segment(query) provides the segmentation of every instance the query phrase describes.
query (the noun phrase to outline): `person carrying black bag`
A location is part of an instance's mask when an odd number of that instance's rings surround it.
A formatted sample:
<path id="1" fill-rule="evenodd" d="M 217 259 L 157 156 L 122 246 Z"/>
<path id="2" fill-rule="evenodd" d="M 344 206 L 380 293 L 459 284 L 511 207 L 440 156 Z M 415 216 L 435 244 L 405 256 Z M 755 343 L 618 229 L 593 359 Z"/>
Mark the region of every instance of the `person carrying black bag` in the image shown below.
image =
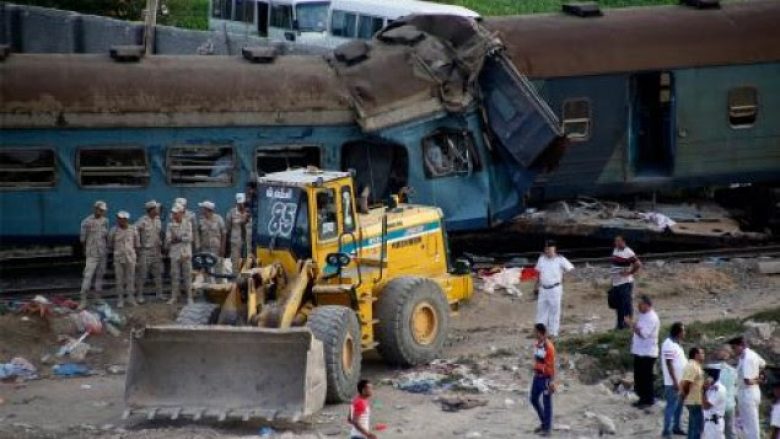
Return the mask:
<path id="1" fill-rule="evenodd" d="M 611 270 L 612 286 L 608 293 L 608 306 L 616 311 L 616 330 L 625 329 L 629 327 L 626 321 L 626 317 L 633 318 L 633 304 L 632 298 L 634 278 L 633 275 L 637 273 L 641 267 L 641 263 L 633 251 L 627 246 L 623 237 L 619 235 L 614 238 L 614 247 L 611 259 L 612 266 Z"/>

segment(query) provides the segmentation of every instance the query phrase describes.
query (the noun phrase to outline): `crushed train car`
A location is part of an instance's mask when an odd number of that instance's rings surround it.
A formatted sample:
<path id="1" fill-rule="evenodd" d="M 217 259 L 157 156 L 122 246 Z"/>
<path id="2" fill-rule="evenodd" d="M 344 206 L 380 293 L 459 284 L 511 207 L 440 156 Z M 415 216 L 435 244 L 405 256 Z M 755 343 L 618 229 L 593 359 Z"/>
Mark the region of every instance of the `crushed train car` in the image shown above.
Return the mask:
<path id="1" fill-rule="evenodd" d="M 481 229 L 511 218 L 523 208 L 523 196 L 552 149 L 560 148 L 560 125 L 551 111 L 507 58 L 501 41 L 471 19 L 447 16 L 415 16 L 397 21 L 377 34 L 371 42 L 358 41 L 341 47 L 330 56 L 275 56 L 267 50 L 245 50 L 245 57 L 197 56 L 152 56 L 124 62 L 105 55 L 43 55 L 11 54 L 0 63 L 0 210 L 0 238 L 4 243 L 38 240 L 72 242 L 80 219 L 96 198 L 107 201 L 110 209 L 123 208 L 140 215 L 144 201 L 153 198 L 165 201 L 178 197 L 214 200 L 219 209 L 229 209 L 235 192 L 243 192 L 245 184 L 268 172 L 310 165 L 328 169 L 354 169 L 361 193 L 365 187 L 376 203 L 405 187 L 413 187 L 412 201 L 440 206 L 451 230 Z"/>

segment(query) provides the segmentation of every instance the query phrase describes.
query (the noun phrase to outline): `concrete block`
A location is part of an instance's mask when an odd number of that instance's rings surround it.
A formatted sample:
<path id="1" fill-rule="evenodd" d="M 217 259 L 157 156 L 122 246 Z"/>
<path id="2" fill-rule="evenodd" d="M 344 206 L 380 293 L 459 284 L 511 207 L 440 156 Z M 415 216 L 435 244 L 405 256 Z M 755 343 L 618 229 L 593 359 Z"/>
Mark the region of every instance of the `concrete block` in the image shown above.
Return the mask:
<path id="1" fill-rule="evenodd" d="M 111 46 L 120 45 L 140 45 L 143 41 L 143 27 L 141 24 L 95 16 L 87 15 L 81 16 L 81 43 L 80 51 L 84 53 L 101 53 L 108 54 Z"/>
<path id="2" fill-rule="evenodd" d="M 757 271 L 762 274 L 780 274 L 780 260 L 770 260 L 768 261 L 759 261 L 757 264 Z"/>
<path id="3" fill-rule="evenodd" d="M 79 25 L 79 14 L 71 12 L 37 7 L 26 7 L 20 15 L 21 21 L 20 27 L 22 51 L 28 53 L 73 53 L 77 47 L 75 36 Z"/>

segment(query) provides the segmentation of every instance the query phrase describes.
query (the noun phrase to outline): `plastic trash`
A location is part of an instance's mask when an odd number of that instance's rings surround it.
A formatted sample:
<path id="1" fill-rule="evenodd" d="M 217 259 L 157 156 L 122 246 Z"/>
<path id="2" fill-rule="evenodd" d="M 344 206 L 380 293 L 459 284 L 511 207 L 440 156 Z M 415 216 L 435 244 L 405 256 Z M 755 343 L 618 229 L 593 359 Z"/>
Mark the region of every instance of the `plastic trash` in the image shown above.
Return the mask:
<path id="1" fill-rule="evenodd" d="M 275 433 L 275 431 L 273 428 L 265 426 L 266 427 L 262 427 L 258 430 L 258 434 L 260 438 L 268 438 L 272 437 Z"/>
<path id="2" fill-rule="evenodd" d="M 19 378 L 24 380 L 35 379 L 37 378 L 37 370 L 34 365 L 27 360 L 21 357 L 15 357 L 8 363 L 0 363 L 0 380 Z"/>
<path id="3" fill-rule="evenodd" d="M 79 349 L 79 345 L 83 344 L 84 341 L 91 332 L 85 332 L 77 339 L 70 339 L 70 341 L 59 349 L 56 355 L 60 357 L 71 354 L 74 350 Z M 87 344 L 87 352 L 89 348 Z M 83 352 L 86 354 L 86 351 Z"/>
<path id="4" fill-rule="evenodd" d="M 94 334 L 98 334 L 102 332 L 102 323 L 99 316 L 96 314 L 87 310 L 83 310 L 76 314 L 71 314 L 71 318 L 76 324 L 80 332 L 85 331 Z"/>
<path id="5" fill-rule="evenodd" d="M 121 315 L 117 313 L 106 303 L 103 303 L 94 308 L 95 310 L 100 317 L 101 320 L 115 326 L 116 327 L 121 328 L 125 323 L 125 318 Z"/>
<path id="6" fill-rule="evenodd" d="M 55 365 L 52 370 L 55 375 L 60 376 L 70 377 L 81 376 L 86 376 L 91 374 L 90 370 L 87 366 L 74 363 L 64 363 Z"/>

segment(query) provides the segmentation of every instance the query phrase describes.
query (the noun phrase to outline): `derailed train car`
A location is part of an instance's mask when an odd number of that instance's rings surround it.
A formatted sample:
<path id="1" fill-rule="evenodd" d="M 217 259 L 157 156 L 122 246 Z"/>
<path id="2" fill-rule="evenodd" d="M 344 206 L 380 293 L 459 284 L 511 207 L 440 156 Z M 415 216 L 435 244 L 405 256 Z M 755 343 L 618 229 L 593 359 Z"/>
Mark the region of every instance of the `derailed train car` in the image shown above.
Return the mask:
<path id="1" fill-rule="evenodd" d="M 370 44 L 360 41 L 343 46 L 328 57 L 275 56 L 266 49 L 246 49 L 243 57 L 155 56 L 136 59 L 128 48 L 115 55 L 10 55 L 0 63 L 0 240 L 5 244 L 36 241 L 73 242 L 79 223 L 97 198 L 107 201 L 111 210 L 125 209 L 140 216 L 144 202 L 152 198 L 168 203 L 175 197 L 216 202 L 219 211 L 230 208 L 234 194 L 260 174 L 312 164 L 327 169 L 355 169 L 357 181 L 376 202 L 407 186 L 415 190 L 411 201 L 441 206 L 451 231 L 484 228 L 510 218 L 523 208 L 522 197 L 551 147 L 560 139 L 559 125 L 551 111 L 505 57 L 499 40 L 468 18 L 421 16 L 397 21 L 379 33 Z"/>
<path id="2" fill-rule="evenodd" d="M 558 116 L 571 143 L 555 172 L 538 176 L 532 192 L 535 199 L 552 200 L 580 195 L 613 196 L 694 188 L 712 188 L 747 183 L 765 194 L 779 187 L 780 175 L 780 2 L 767 0 L 723 3 L 718 8 L 700 9 L 684 6 L 616 9 L 582 16 L 559 14 L 486 19 L 485 26 L 497 32 L 506 43 L 516 67 L 533 81 L 542 96 Z M 770 206 L 770 200 L 751 198 L 756 206 Z"/>

